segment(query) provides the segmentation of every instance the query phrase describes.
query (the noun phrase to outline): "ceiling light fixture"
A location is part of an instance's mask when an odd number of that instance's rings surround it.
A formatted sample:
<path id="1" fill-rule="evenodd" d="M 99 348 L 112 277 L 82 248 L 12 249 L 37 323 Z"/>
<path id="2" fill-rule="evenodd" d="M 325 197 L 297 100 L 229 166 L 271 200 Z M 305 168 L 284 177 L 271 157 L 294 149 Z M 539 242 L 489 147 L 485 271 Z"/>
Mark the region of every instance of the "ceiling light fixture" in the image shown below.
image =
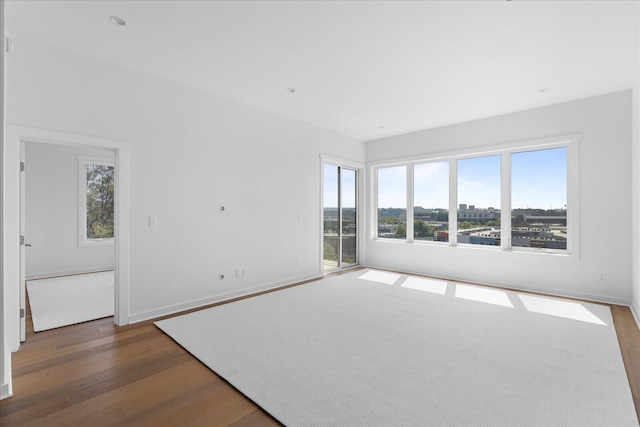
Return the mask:
<path id="1" fill-rule="evenodd" d="M 546 92 L 550 90 L 550 88 L 543 88 L 539 89 L 539 92 L 544 93 L 542 92 Z"/>
<path id="2" fill-rule="evenodd" d="M 121 18 L 117 16 L 111 16 L 109 19 L 111 22 L 117 25 L 122 26 L 126 25 L 126 21 L 125 21 Z"/>
<path id="3" fill-rule="evenodd" d="M 296 91 L 296 89 L 294 88 L 288 88 L 287 91 L 291 93 L 297 92 Z"/>
<path id="4" fill-rule="evenodd" d="M 383 125 L 379 125 L 378 127 L 379 129 L 383 129 L 385 127 Z"/>

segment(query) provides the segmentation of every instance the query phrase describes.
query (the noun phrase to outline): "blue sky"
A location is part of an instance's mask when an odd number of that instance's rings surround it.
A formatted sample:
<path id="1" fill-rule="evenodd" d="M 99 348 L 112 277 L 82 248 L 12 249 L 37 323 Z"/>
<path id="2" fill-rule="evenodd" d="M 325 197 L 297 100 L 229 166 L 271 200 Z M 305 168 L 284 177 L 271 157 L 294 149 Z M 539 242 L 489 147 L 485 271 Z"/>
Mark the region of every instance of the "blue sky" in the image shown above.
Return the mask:
<path id="1" fill-rule="evenodd" d="M 563 208 L 566 204 L 566 148 L 558 148 L 517 153 L 512 154 L 512 208 L 531 208 L 550 209 Z M 494 207 L 500 209 L 500 155 L 458 160 L 458 204 L 474 205 L 478 208 Z M 448 162 L 434 162 L 416 165 L 414 170 L 415 184 L 415 206 L 421 206 L 425 208 L 448 208 Z M 406 166 L 378 169 L 379 192 L 378 193 L 379 207 L 406 207 Z"/>
<path id="2" fill-rule="evenodd" d="M 336 166 L 325 164 L 324 167 L 324 207 L 338 207 L 338 167 Z M 342 207 L 346 208 L 351 207 L 355 207 L 356 193 L 356 175 L 355 171 L 347 169 L 342 169 Z"/>

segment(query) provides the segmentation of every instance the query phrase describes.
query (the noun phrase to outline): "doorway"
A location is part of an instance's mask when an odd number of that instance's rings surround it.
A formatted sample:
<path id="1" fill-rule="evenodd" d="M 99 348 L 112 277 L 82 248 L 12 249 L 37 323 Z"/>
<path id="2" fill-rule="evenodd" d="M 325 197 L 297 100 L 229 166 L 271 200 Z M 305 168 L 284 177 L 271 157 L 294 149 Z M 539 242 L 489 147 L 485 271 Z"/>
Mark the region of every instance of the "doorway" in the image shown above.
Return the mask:
<path id="1" fill-rule="evenodd" d="M 26 141 L 22 142 L 23 150 L 21 178 L 21 234 L 24 238 L 24 261 L 21 266 L 25 271 L 26 290 L 25 303 L 27 329 L 32 323 L 34 332 L 42 331 L 106 317 L 113 316 L 115 304 L 114 271 L 115 261 L 114 205 L 115 183 L 114 151 L 110 150 Z"/>
<path id="2" fill-rule="evenodd" d="M 352 267 L 358 265 L 358 230 L 359 226 L 358 215 L 358 169 L 340 164 L 324 161 L 323 166 L 323 245 L 323 256 L 322 263 L 324 272 L 328 271 Z"/>
<path id="3" fill-rule="evenodd" d="M 3 185 L 6 206 L 2 239 L 4 260 L 3 283 L 3 293 L 5 304 L 4 322 L 8 349 L 13 352 L 17 350 L 21 341 L 25 340 L 25 284 L 23 270 L 25 243 L 21 233 L 21 179 L 20 164 L 22 144 L 27 141 L 81 147 L 100 148 L 113 151 L 115 155 L 115 176 L 116 190 L 115 197 L 114 231 L 116 236 L 115 249 L 115 308 L 114 323 L 118 325 L 128 324 L 129 270 L 129 180 L 130 144 L 124 141 L 113 140 L 83 135 L 12 125 L 6 125 L 5 155 L 2 159 L 5 178 Z"/>

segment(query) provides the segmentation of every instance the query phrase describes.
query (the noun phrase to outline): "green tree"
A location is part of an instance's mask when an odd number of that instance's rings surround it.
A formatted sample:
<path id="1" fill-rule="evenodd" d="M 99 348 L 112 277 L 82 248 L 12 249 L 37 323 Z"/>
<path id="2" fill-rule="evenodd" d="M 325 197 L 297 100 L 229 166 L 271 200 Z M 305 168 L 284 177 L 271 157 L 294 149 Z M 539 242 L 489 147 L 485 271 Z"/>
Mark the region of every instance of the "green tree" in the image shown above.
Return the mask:
<path id="1" fill-rule="evenodd" d="M 476 225 L 468 221 L 464 221 L 464 222 L 458 224 L 458 228 L 461 229 L 468 229 L 476 227 L 474 226 Z"/>
<path id="2" fill-rule="evenodd" d="M 87 238 L 114 238 L 114 167 L 94 164 L 88 164 L 86 168 L 87 176 Z"/>
<path id="3" fill-rule="evenodd" d="M 417 219 L 419 220 L 414 220 L 414 236 L 417 237 L 428 237 L 433 236 L 433 227 L 429 227 L 427 223 L 427 222 Z"/>
<path id="4" fill-rule="evenodd" d="M 336 261 L 337 259 L 336 251 L 334 247 L 328 243 L 324 243 L 324 258 L 325 260 Z"/>
<path id="5" fill-rule="evenodd" d="M 434 220 L 444 222 L 448 221 L 448 211 L 439 211 L 436 216 Z"/>
<path id="6" fill-rule="evenodd" d="M 406 236 L 406 228 L 405 224 L 401 223 L 401 225 L 400 223 L 395 231 L 396 237 L 401 238 L 407 237 Z"/>

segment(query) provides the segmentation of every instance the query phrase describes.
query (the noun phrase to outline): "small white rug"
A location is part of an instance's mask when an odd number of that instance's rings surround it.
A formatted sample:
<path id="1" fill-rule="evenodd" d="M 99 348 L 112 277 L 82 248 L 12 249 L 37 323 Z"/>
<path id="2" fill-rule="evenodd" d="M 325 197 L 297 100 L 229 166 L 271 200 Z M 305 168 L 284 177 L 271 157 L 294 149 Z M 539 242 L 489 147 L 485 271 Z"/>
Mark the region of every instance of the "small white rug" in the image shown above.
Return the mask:
<path id="1" fill-rule="evenodd" d="M 609 307 L 372 270 L 363 270 L 314 282 L 157 322 L 157 326 L 223 378 L 287 426 L 638 426 L 635 410 Z"/>
<path id="2" fill-rule="evenodd" d="M 115 300 L 114 295 L 114 271 L 32 280 L 26 282 L 33 324 L 35 332 L 51 329 L 114 315 Z"/>

